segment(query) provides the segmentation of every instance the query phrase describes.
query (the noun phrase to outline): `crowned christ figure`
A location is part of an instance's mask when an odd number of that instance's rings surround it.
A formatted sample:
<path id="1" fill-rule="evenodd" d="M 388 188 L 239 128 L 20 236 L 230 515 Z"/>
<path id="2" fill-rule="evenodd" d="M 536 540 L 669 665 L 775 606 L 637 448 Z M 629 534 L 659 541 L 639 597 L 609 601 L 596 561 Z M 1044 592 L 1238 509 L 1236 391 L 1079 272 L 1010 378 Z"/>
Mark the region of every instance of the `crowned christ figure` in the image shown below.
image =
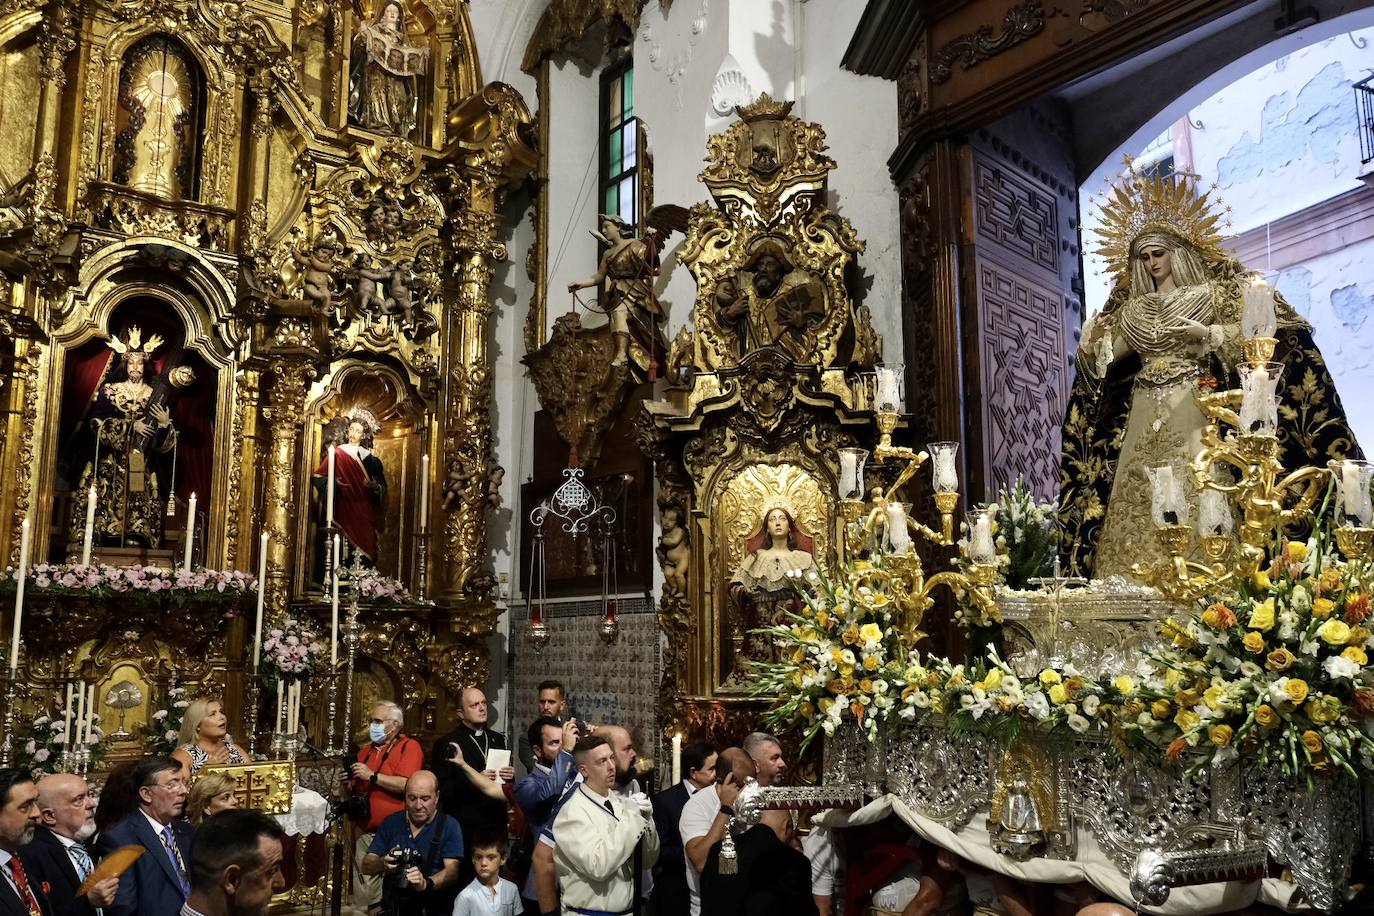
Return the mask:
<path id="1" fill-rule="evenodd" d="M 117 356 L 103 381 L 97 387 L 83 424 L 81 449 L 86 453 L 75 493 L 84 497 L 94 485 L 97 497 L 92 542 L 98 545 L 161 548 L 163 536 L 164 489 L 159 472 L 163 457 L 175 452 L 177 437 L 169 407 L 173 378 L 153 374 L 150 357 L 165 342 L 155 333 L 144 339 L 140 327 L 129 327 L 123 339 L 112 337 L 108 344 Z M 80 544 L 84 538 L 85 513 L 73 513 L 69 542 Z"/>
<path id="2" fill-rule="evenodd" d="M 382 507 L 385 501 L 387 486 L 383 465 L 372 450 L 373 440 L 381 425 L 369 410 L 356 408 L 335 423 L 342 427 L 344 442 L 336 445 L 334 453 L 334 479 L 333 520 L 343 537 L 346 551 L 350 548 L 361 553 L 364 565 L 375 565 L 378 552 L 378 535 L 383 523 Z M 327 506 L 328 494 L 329 457 L 326 453 L 312 478 Z M 327 438 L 338 439 L 338 432 Z"/>

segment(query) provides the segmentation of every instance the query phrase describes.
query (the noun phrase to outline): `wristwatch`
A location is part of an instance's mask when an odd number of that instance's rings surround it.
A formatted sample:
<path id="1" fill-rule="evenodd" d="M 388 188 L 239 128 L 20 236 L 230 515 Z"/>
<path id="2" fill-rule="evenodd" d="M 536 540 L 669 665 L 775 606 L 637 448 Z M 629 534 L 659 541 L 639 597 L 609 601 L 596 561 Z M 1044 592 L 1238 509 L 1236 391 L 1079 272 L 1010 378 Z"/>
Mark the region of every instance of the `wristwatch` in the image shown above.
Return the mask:
<path id="1" fill-rule="evenodd" d="M 730 805 L 720 804 L 719 813 L 726 814 L 727 816 L 734 817 L 736 813 L 734 809 Z"/>
<path id="2" fill-rule="evenodd" d="M 378 783 L 378 778 L 380 774 L 374 771 L 369 778 L 369 783 L 374 786 Z"/>

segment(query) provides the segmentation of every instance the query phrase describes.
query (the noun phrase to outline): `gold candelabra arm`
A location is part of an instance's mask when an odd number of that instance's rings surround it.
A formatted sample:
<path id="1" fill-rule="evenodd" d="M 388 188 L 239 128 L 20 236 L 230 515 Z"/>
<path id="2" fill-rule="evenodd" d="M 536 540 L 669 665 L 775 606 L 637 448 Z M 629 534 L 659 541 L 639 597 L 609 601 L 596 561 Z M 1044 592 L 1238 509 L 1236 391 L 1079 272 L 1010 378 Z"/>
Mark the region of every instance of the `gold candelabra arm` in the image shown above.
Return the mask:
<path id="1" fill-rule="evenodd" d="M 1243 396 L 1240 390 L 1224 390 L 1197 394 L 1195 399 L 1201 412 L 1210 420 L 1214 431 L 1217 423 L 1225 423 L 1232 427 L 1239 427 L 1240 423 L 1238 411 Z"/>
<path id="2" fill-rule="evenodd" d="M 934 496 L 934 500 L 941 515 L 942 531 L 942 536 L 936 543 L 946 547 L 954 545 L 954 513 L 958 504 L 959 496 L 958 492 L 937 492 Z"/>
<path id="3" fill-rule="evenodd" d="M 1330 479 L 1330 473 L 1327 469 L 1309 466 L 1292 472 L 1273 486 L 1277 495 L 1287 492 L 1301 484 L 1306 484 L 1303 493 L 1292 507 L 1282 512 L 1283 524 L 1287 526 L 1304 522 L 1310 518 Z"/>
<path id="4" fill-rule="evenodd" d="M 1155 588 L 1170 600 L 1186 603 L 1192 603 L 1230 580 L 1231 575 L 1221 562 L 1232 542 L 1225 536 L 1203 538 L 1203 550 L 1211 565 L 1188 560 L 1186 554 L 1191 541 L 1192 530 L 1187 525 L 1164 525 L 1156 527 L 1155 536 L 1167 556 L 1149 567 L 1137 563 L 1132 569 L 1135 575 Z"/>
<path id="5" fill-rule="evenodd" d="M 905 466 L 892 484 L 886 491 L 884 495 L 886 499 L 893 500 L 898 491 L 912 478 L 928 459 L 928 454 L 924 451 L 918 452 L 908 447 L 880 446 L 875 451 L 876 463 L 881 464 L 888 459 L 906 461 Z"/>

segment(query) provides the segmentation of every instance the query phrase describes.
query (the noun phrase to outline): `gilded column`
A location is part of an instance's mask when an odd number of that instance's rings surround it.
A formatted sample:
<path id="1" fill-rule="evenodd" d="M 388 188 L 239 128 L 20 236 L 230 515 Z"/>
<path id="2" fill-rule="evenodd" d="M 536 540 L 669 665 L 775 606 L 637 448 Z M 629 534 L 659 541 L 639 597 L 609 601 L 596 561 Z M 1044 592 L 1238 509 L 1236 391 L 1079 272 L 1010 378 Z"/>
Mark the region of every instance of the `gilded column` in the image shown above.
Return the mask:
<path id="1" fill-rule="evenodd" d="M 296 461 L 304 418 L 305 401 L 310 384 L 318 376 L 314 363 L 299 358 L 275 360 L 268 373 L 272 380 L 268 406 L 263 413 L 269 428 L 270 441 L 264 488 L 264 528 L 269 533 L 268 570 L 265 604 L 270 613 L 284 613 L 289 599 L 290 579 L 295 547 L 294 538 L 297 495 L 294 488 Z"/>

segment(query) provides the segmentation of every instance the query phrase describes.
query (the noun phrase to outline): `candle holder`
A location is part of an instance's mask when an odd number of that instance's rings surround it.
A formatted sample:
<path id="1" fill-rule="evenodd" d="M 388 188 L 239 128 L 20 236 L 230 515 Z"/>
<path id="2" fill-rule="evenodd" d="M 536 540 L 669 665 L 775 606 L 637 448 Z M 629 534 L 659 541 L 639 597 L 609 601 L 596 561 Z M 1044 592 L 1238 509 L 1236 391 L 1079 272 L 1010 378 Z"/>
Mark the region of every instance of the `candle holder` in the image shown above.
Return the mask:
<path id="1" fill-rule="evenodd" d="M 1374 528 L 1364 527 L 1336 527 L 1333 533 L 1339 549 L 1343 556 L 1350 562 L 1367 563 L 1374 557 Z"/>
<path id="2" fill-rule="evenodd" d="M 345 674 L 345 697 L 342 711 L 344 726 L 339 744 L 329 748 L 336 757 L 341 755 L 348 740 L 348 729 L 353 721 L 351 715 L 355 666 L 357 652 L 360 646 L 362 629 L 359 619 L 359 605 L 357 591 L 355 588 L 350 600 L 348 616 L 344 626 L 344 641 L 347 651 Z"/>
<path id="3" fill-rule="evenodd" d="M 529 618 L 526 627 L 525 638 L 528 644 L 538 653 L 547 645 L 551 638 L 551 633 L 543 619 L 542 610 L 539 605 L 532 605 Z"/>
<path id="4" fill-rule="evenodd" d="M 8 766 L 11 760 L 12 747 L 16 709 L 18 685 L 17 668 L 8 672 L 6 676 L 5 699 L 5 710 L 3 720 L 4 737 L 3 742 L 0 746 L 0 765 Z"/>
<path id="5" fill-rule="evenodd" d="M 416 559 L 414 592 L 418 600 L 422 602 L 426 601 L 428 570 L 428 547 L 430 539 L 430 534 L 427 530 L 415 533 L 416 545 Z"/>
<path id="6" fill-rule="evenodd" d="M 248 675 L 247 696 L 248 707 L 247 730 L 249 748 L 256 752 L 260 712 L 259 707 L 261 686 L 259 673 L 255 671 Z"/>
<path id="7" fill-rule="evenodd" d="M 1277 338 L 1271 337 L 1253 337 L 1241 340 L 1242 351 L 1247 362 L 1252 366 L 1258 366 L 1272 362 L 1277 344 Z"/>

